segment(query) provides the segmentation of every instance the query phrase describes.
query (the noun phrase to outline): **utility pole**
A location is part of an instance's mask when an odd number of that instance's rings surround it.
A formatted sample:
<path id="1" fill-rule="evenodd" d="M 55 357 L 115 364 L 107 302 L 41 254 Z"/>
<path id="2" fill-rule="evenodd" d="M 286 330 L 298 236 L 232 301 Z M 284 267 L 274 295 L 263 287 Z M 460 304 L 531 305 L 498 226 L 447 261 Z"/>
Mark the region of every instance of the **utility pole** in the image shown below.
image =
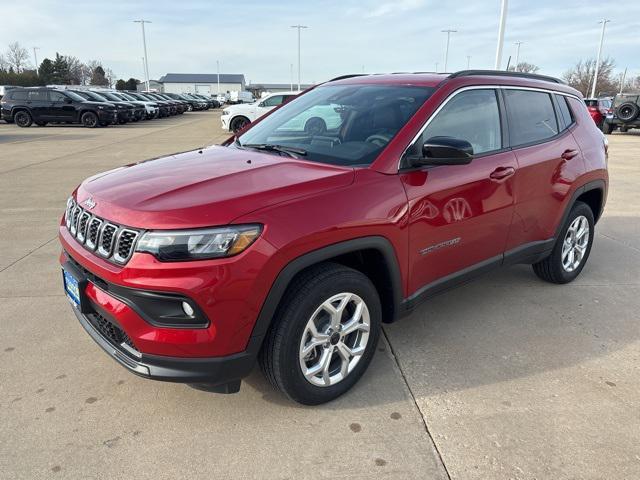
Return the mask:
<path id="1" fill-rule="evenodd" d="M 519 41 L 514 43 L 517 47 L 516 50 L 516 54 L 514 67 L 514 71 L 518 71 L 517 70 L 519 63 L 520 47 L 523 42 Z"/>
<path id="2" fill-rule="evenodd" d="M 217 69 L 217 94 L 219 97 L 220 93 L 220 71 L 219 60 L 216 61 Z"/>
<path id="3" fill-rule="evenodd" d="M 622 75 L 620 87 L 620 92 L 618 93 L 622 94 L 626 78 L 627 73 L 627 69 L 626 67 Z"/>
<path id="4" fill-rule="evenodd" d="M 146 85 L 146 90 L 149 91 L 149 74 L 148 59 L 146 41 L 145 27 L 145 23 L 153 23 L 142 19 L 139 20 L 135 20 L 134 23 L 140 23 L 142 28 L 143 45 L 144 53 L 144 69 Z"/>
<path id="5" fill-rule="evenodd" d="M 38 71 L 38 62 L 37 55 L 36 51 L 40 49 L 40 47 L 38 47 L 34 46 L 33 49 L 35 65 L 35 70 L 37 75 Z"/>
<path id="6" fill-rule="evenodd" d="M 606 24 L 611 21 L 607 19 L 603 19 L 600 23 L 602 24 L 602 27 L 600 39 L 594 75 L 593 83 L 590 97 L 594 99 L 595 95 L 597 82 L 597 76 L 598 76 L 604 39 Z"/>
<path id="7" fill-rule="evenodd" d="M 496 53 L 495 64 L 495 70 L 500 70 L 502 58 L 502 54 L 504 39 L 504 35 L 506 24 L 506 19 L 508 7 L 508 0 L 501 0 L 501 11 L 499 23 L 498 37 Z"/>
<path id="8" fill-rule="evenodd" d="M 302 25 L 298 24 L 298 25 L 291 26 L 291 28 L 296 28 L 297 29 L 298 37 L 298 91 L 302 90 L 301 89 L 301 29 L 306 29 L 309 27 Z"/>
<path id="9" fill-rule="evenodd" d="M 290 66 L 290 91 L 293 91 L 294 76 L 293 69 L 293 63 L 291 63 Z"/>
<path id="10" fill-rule="evenodd" d="M 438 70 L 439 62 L 435 62 L 435 73 L 438 73 Z"/>
<path id="11" fill-rule="evenodd" d="M 443 33 L 447 33 L 447 39 L 445 52 L 444 67 L 444 71 L 446 74 L 447 70 L 449 49 L 450 41 L 450 34 L 455 32 L 456 34 L 457 30 L 448 29 L 446 30 L 442 30 Z"/>
<path id="12" fill-rule="evenodd" d="M 469 55 L 466 56 L 467 60 L 467 70 L 471 69 L 470 68 L 470 64 L 471 56 Z"/>

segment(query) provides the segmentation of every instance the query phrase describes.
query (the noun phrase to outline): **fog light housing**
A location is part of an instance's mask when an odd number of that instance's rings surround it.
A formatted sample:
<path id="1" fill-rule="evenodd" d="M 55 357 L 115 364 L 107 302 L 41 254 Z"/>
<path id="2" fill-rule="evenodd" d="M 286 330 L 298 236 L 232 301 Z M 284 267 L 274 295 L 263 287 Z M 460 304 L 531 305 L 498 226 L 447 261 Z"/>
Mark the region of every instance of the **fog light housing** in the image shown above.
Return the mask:
<path id="1" fill-rule="evenodd" d="M 191 305 L 188 302 L 184 301 L 182 303 L 182 308 L 185 314 L 189 317 L 193 318 L 195 312 Z"/>

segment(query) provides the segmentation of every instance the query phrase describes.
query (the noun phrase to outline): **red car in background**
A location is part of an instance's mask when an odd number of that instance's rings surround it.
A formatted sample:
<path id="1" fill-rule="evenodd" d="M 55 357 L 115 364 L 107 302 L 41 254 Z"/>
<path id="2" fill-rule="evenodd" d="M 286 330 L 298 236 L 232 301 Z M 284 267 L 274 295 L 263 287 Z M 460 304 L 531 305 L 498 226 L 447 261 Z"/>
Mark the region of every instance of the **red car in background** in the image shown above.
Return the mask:
<path id="1" fill-rule="evenodd" d="M 596 98 L 585 99 L 585 103 L 591 117 L 601 130 L 607 113 L 610 113 L 612 105 L 612 99 L 608 97 L 604 98 Z"/>

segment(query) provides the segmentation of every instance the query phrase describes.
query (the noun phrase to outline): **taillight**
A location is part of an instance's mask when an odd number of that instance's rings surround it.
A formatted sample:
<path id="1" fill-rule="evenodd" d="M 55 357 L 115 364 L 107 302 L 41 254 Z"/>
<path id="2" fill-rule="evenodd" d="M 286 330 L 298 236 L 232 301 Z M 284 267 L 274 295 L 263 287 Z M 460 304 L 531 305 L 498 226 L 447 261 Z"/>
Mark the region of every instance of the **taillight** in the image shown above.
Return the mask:
<path id="1" fill-rule="evenodd" d="M 590 112 L 594 113 L 598 111 L 597 107 L 591 106 L 589 106 L 587 107 Z"/>

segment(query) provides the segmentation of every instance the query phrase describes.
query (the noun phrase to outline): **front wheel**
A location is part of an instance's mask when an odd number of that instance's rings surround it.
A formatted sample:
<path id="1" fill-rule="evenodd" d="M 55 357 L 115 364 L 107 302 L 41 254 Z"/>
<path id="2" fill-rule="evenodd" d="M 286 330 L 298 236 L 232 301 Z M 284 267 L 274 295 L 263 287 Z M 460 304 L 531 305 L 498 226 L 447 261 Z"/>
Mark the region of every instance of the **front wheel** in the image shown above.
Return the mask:
<path id="1" fill-rule="evenodd" d="M 90 128 L 94 128 L 100 125 L 99 124 L 99 123 L 97 115 L 93 112 L 84 112 L 81 117 L 81 122 L 84 127 Z"/>
<path id="2" fill-rule="evenodd" d="M 236 133 L 241 130 L 247 125 L 250 123 L 249 119 L 245 117 L 237 117 L 231 121 L 231 129 L 233 133 Z"/>
<path id="3" fill-rule="evenodd" d="M 260 356 L 260 363 L 263 371 L 271 383 L 294 401 L 308 405 L 316 405 L 330 401 L 347 392 L 362 376 L 374 355 L 381 329 L 381 306 L 377 290 L 368 277 L 356 270 L 335 263 L 326 263 L 312 267 L 295 279 L 282 301 L 273 325 L 266 338 Z"/>
<path id="4" fill-rule="evenodd" d="M 573 281 L 580 273 L 588 260 L 594 237 L 594 216 L 590 207 L 582 202 L 576 202 L 569 214 L 560 232 L 550 256 L 531 266 L 538 277 L 551 283 L 562 284 Z"/>
<path id="5" fill-rule="evenodd" d="M 33 124 L 33 120 L 29 112 L 23 110 L 23 111 L 16 112 L 13 119 L 16 125 L 23 128 L 29 127 Z"/>
<path id="6" fill-rule="evenodd" d="M 610 123 L 605 120 L 602 124 L 601 129 L 604 134 L 611 134 L 614 128 L 614 125 Z"/>

